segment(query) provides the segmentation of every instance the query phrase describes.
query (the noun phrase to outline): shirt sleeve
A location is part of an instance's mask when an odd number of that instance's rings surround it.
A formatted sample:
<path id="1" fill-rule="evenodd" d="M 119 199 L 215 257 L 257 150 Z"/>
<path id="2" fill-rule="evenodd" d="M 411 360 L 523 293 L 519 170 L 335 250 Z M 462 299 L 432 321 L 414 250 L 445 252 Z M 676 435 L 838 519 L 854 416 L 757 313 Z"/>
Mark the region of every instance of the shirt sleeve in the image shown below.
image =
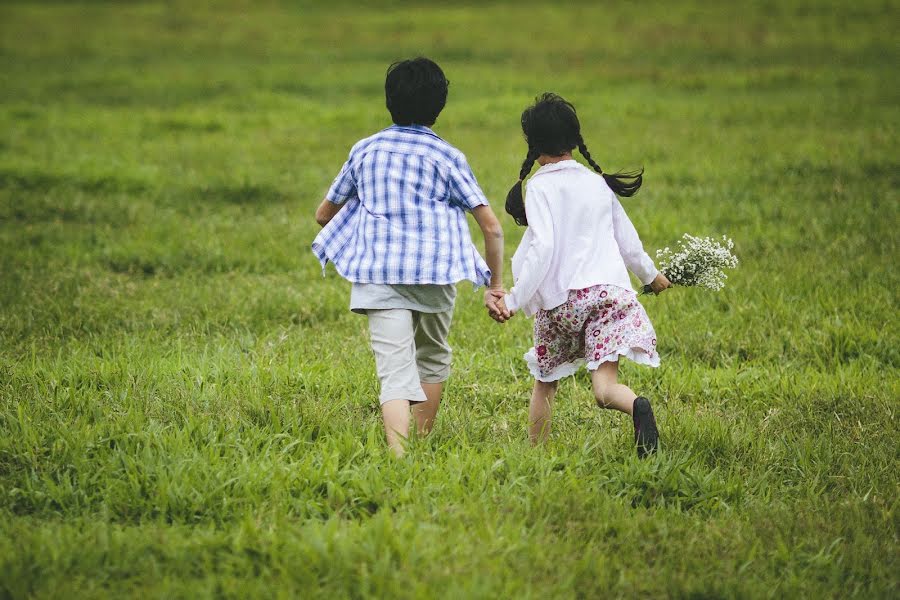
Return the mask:
<path id="1" fill-rule="evenodd" d="M 344 164 L 339 173 L 332 183 L 326 195 L 326 199 L 330 202 L 337 205 L 341 205 L 353 198 L 357 198 L 357 188 L 356 183 L 350 163 L 350 158 Z"/>
<path id="2" fill-rule="evenodd" d="M 452 203 L 457 204 L 465 210 L 470 211 L 479 206 L 489 204 L 464 156 L 461 156 L 454 164 L 450 174 L 449 183 L 450 199 Z"/>
<path id="3" fill-rule="evenodd" d="M 614 235 L 622 257 L 628 269 L 638 277 L 642 284 L 649 284 L 657 276 L 658 272 L 653 260 L 645 251 L 637 232 L 617 197 L 613 195 L 612 215 Z"/>
<path id="4" fill-rule="evenodd" d="M 549 270 L 554 250 L 554 230 L 548 201 L 544 194 L 537 190 L 528 189 L 525 204 L 526 217 L 531 235 L 531 241 L 525 252 L 518 280 L 505 298 L 506 305 L 510 310 L 517 311 L 529 303 L 538 290 Z"/>

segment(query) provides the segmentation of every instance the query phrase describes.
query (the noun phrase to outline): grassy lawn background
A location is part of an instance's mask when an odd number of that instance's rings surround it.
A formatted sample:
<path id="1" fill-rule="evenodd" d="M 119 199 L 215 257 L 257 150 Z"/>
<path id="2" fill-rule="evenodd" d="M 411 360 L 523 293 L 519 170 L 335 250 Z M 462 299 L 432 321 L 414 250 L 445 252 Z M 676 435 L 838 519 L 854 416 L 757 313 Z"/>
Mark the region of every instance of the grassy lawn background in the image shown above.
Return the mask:
<path id="1" fill-rule="evenodd" d="M 738 6 L 697 2 L 596 5 L 589 3 L 366 3 L 332 2 L 2 3 L 0 22 L 0 597 L 205 597 L 209 596 L 444 597 L 894 597 L 898 592 L 898 284 L 898 12 L 895 2 L 756 2 Z M 623 364 L 621 379 L 655 401 L 664 449 L 655 460 L 636 461 L 627 418 L 595 409 L 585 374 L 566 380 L 557 398 L 553 439 L 545 448 L 530 449 L 525 431 L 530 378 L 521 357 L 530 344 L 530 322 L 518 317 L 503 327 L 488 320 L 469 284 L 461 284 L 452 334 L 454 368 L 434 434 L 397 462 L 384 449 L 365 319 L 347 311 L 349 286 L 332 271 L 324 278 L 308 247 L 317 230 L 311 214 L 355 141 L 390 124 L 383 102 L 383 76 L 390 61 L 422 53 L 436 59 L 451 79 L 450 98 L 435 130 L 464 152 L 497 212 L 525 154 L 518 115 L 536 94 L 549 89 L 576 103 L 591 154 L 607 170 L 644 165 L 644 189 L 624 204 L 651 254 L 686 233 L 733 236 L 742 263 L 722 293 L 677 289 L 644 301 L 659 335 L 663 366 L 656 371 Z M 503 214 L 510 256 L 523 231 Z"/>

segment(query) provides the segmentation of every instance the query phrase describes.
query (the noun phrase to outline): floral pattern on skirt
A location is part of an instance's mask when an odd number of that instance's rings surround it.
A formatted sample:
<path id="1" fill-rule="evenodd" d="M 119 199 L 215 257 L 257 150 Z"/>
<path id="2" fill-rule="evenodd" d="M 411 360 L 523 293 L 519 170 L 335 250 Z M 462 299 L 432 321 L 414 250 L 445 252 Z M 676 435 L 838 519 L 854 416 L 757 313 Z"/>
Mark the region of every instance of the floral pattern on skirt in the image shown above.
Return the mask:
<path id="1" fill-rule="evenodd" d="M 604 362 L 617 361 L 621 355 L 641 364 L 656 367 L 660 364 L 656 348 L 657 340 L 653 326 L 634 292 L 614 285 L 597 285 L 585 289 L 569 290 L 567 302 L 551 310 L 540 310 L 534 318 L 534 346 L 524 357 L 533 376 L 540 381 L 554 381 L 576 372 L 581 365 L 586 364 L 588 370 L 594 370 Z"/>

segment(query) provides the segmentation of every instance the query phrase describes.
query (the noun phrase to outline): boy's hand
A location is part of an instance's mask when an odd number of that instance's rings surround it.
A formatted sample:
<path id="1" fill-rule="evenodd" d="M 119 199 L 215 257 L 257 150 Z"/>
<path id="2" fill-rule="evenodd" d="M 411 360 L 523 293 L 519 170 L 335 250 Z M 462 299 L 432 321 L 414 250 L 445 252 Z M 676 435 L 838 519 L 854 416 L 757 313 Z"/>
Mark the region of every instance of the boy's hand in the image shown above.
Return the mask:
<path id="1" fill-rule="evenodd" d="M 488 288 L 484 294 L 484 304 L 492 318 L 498 322 L 502 323 L 509 319 L 511 315 L 504 302 L 503 298 L 506 293 L 505 290 L 498 288 Z"/>
<path id="2" fill-rule="evenodd" d="M 652 292 L 657 295 L 666 289 L 672 286 L 670 282 L 662 272 L 659 272 L 652 282 L 650 283 L 650 287 Z"/>

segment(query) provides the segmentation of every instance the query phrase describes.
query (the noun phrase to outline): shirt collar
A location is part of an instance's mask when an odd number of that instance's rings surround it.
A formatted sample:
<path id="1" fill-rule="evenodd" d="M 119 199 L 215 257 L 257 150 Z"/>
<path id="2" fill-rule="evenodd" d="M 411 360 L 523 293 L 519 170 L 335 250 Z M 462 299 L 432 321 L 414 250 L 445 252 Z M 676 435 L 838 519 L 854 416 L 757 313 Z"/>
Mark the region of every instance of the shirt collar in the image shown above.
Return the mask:
<path id="1" fill-rule="evenodd" d="M 572 158 L 565 160 L 547 164 L 542 166 L 536 171 L 532 177 L 542 174 L 569 169 L 581 169 L 586 168 L 580 163 Z"/>
<path id="2" fill-rule="evenodd" d="M 417 124 L 409 125 L 401 125 L 393 124 L 387 128 L 390 130 L 399 130 L 417 133 L 422 133 L 436 138 L 441 139 L 433 130 L 426 126 Z"/>

